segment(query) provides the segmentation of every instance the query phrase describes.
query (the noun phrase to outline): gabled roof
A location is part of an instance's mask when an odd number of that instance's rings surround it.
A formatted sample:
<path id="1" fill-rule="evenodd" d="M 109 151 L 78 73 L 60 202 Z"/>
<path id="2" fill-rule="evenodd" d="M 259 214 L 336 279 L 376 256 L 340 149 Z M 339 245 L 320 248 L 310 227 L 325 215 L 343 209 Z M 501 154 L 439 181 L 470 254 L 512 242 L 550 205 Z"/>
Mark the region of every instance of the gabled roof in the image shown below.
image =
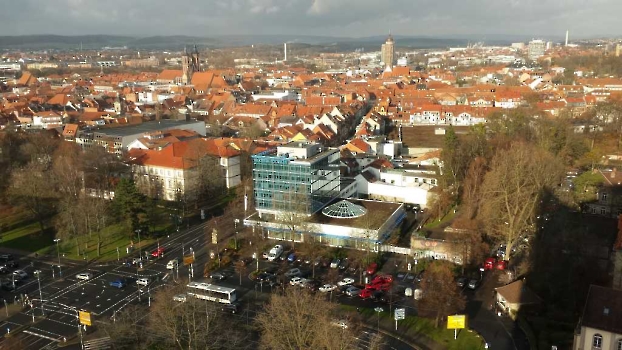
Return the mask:
<path id="1" fill-rule="evenodd" d="M 527 304 L 535 304 L 541 302 L 541 299 L 532 291 L 528 288 L 522 279 L 521 279 L 504 286 L 496 288 L 497 293 L 501 295 L 508 303 L 524 305 Z"/>
<path id="2" fill-rule="evenodd" d="M 618 290 L 594 285 L 591 285 L 588 294 L 581 321 L 581 326 L 587 327 L 618 334 L 622 334 L 622 290 Z"/>

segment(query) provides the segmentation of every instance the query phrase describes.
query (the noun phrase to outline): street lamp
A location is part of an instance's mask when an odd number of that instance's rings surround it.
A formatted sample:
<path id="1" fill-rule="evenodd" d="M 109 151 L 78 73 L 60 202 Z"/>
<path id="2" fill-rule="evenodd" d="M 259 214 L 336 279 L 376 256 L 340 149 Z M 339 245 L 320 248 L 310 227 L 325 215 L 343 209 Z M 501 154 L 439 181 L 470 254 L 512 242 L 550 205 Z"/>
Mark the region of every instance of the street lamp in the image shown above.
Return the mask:
<path id="1" fill-rule="evenodd" d="M 40 276 L 41 272 L 40 270 L 37 274 L 37 277 L 39 290 L 41 305 L 42 316 L 43 315 L 45 315 L 44 310 L 44 302 L 42 297 L 42 293 L 40 281 Z M 33 313 L 34 315 L 34 310 Z"/>
<path id="2" fill-rule="evenodd" d="M 137 229 L 135 232 L 138 234 L 138 238 L 139 252 L 139 259 L 142 260 L 142 254 L 141 241 L 140 237 L 141 229 Z"/>
<path id="3" fill-rule="evenodd" d="M 61 239 L 59 238 L 54 239 L 54 241 L 56 243 L 57 249 L 58 261 L 59 273 L 59 277 L 63 278 L 62 277 L 62 271 L 61 267 L 60 258 L 59 243 Z"/>
<path id="4" fill-rule="evenodd" d="M 379 317 L 380 313 L 384 311 L 385 310 L 381 307 L 377 307 L 374 309 L 377 313 L 377 329 L 379 333 Z"/>
<path id="5" fill-rule="evenodd" d="M 238 235 L 238 231 L 237 227 L 240 222 L 240 220 L 236 218 L 234 221 L 235 231 L 235 248 L 237 251 L 238 247 L 238 241 L 237 237 Z"/>

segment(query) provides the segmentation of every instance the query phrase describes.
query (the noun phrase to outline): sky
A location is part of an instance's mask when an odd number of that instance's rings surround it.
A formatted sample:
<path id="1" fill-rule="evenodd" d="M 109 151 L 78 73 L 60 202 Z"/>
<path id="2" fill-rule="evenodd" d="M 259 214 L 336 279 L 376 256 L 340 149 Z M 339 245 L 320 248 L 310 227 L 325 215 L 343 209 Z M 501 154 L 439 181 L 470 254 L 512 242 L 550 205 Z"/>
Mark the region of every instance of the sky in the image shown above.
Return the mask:
<path id="1" fill-rule="evenodd" d="M 107 34 L 132 36 L 185 35 L 206 37 L 225 35 L 274 34 L 314 35 L 340 37 L 360 37 L 384 35 L 390 32 L 396 35 L 438 37 L 476 37 L 480 38 L 505 36 L 564 37 L 566 29 L 570 31 L 570 38 L 622 35 L 622 0 L 385 0 L 0 0 L 0 35 L 60 34 L 65 35 Z"/>

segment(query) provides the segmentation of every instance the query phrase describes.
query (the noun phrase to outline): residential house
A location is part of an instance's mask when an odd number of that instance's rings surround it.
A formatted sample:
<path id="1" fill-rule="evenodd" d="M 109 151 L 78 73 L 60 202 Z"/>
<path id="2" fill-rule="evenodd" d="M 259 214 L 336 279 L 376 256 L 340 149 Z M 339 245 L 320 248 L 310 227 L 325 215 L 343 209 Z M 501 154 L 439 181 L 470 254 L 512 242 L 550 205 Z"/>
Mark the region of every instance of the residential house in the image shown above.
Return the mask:
<path id="1" fill-rule="evenodd" d="M 495 288 L 496 294 L 496 303 L 498 308 L 512 318 L 515 319 L 518 312 L 528 310 L 534 311 L 541 305 L 542 301 L 531 289 L 529 289 L 525 282 L 521 279 L 513 282 L 501 287 Z"/>
<path id="2" fill-rule="evenodd" d="M 618 350 L 622 348 L 622 290 L 618 290 L 601 286 L 591 285 L 588 294 L 583 313 L 575 332 L 573 344 L 573 350 Z"/>
<path id="3" fill-rule="evenodd" d="M 596 169 L 595 171 L 601 178 L 603 182 L 597 191 L 597 197 L 595 201 L 586 204 L 585 211 L 592 214 L 616 218 L 622 213 L 622 174 L 618 174 L 616 168 L 611 169 Z"/>

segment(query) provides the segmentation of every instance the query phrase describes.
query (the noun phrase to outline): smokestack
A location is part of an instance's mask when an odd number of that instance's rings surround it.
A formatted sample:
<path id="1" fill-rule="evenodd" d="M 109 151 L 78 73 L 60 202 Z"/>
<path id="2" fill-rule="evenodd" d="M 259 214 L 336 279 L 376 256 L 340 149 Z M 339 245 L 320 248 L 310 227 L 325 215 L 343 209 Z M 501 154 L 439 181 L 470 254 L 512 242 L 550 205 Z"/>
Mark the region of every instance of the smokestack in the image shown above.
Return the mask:
<path id="1" fill-rule="evenodd" d="M 284 43 L 284 60 L 282 61 L 287 61 L 287 43 Z"/>
<path id="2" fill-rule="evenodd" d="M 565 46 L 568 46 L 569 33 L 568 29 L 566 32 L 565 41 Z"/>

